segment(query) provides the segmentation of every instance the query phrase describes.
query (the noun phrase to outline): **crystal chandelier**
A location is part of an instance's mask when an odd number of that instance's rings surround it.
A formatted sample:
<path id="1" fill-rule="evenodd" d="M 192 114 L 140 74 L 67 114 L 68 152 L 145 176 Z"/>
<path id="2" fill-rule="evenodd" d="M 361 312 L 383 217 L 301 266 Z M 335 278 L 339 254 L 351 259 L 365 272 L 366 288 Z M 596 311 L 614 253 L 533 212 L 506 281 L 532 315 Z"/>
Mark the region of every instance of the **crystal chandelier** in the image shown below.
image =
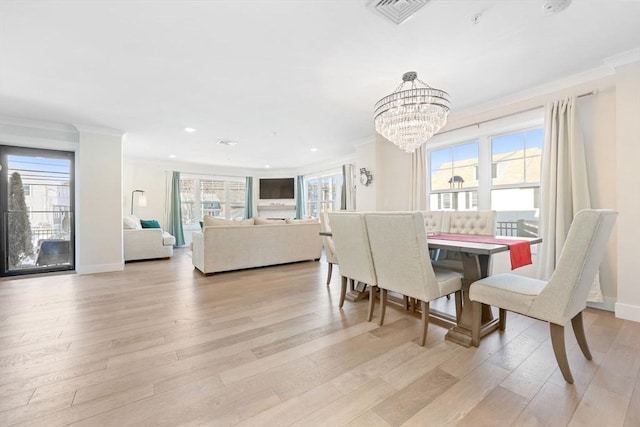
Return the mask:
<path id="1" fill-rule="evenodd" d="M 445 125 L 450 109 L 449 96 L 447 92 L 431 87 L 417 78 L 417 72 L 407 72 L 402 76 L 403 82 L 394 92 L 378 101 L 375 106 L 374 120 L 376 131 L 387 139 L 407 152 L 411 153 L 429 139 Z M 425 87 L 417 87 L 416 82 L 420 83 Z M 410 88 L 404 89 L 406 83 L 410 84 Z"/>

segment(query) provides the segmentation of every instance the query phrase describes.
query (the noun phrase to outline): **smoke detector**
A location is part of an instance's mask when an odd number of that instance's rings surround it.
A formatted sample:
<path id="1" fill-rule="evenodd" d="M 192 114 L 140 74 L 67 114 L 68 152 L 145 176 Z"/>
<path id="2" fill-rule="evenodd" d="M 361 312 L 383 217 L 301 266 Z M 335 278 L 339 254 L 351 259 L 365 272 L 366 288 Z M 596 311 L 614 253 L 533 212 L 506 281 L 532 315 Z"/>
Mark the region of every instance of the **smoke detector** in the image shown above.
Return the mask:
<path id="1" fill-rule="evenodd" d="M 421 8 L 432 0 L 371 0 L 366 6 L 396 24 L 400 24 L 402 23 L 411 17 Z"/>
<path id="2" fill-rule="evenodd" d="M 543 5 L 544 14 L 549 15 L 558 13 L 566 9 L 570 4 L 572 0 L 547 0 Z"/>

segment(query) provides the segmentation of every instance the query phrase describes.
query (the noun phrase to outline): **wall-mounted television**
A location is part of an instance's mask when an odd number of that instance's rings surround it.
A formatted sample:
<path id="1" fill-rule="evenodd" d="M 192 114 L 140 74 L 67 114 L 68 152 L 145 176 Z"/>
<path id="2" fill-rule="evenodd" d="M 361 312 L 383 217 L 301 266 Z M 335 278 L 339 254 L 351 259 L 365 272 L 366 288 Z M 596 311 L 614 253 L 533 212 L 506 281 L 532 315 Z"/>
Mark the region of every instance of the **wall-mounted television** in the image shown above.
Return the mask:
<path id="1" fill-rule="evenodd" d="M 259 181 L 259 199 L 295 199 L 295 185 L 294 178 L 261 178 Z"/>

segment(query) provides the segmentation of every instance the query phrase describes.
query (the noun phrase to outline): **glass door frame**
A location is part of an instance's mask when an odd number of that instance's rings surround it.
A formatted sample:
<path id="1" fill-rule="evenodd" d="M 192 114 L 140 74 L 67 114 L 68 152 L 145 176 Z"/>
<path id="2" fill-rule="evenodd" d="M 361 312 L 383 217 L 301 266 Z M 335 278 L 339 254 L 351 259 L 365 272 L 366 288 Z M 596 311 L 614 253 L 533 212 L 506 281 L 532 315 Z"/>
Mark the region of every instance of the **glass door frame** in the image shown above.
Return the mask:
<path id="1" fill-rule="evenodd" d="M 0 277 L 66 271 L 75 271 L 75 252 L 75 153 L 73 152 L 47 149 L 0 145 L 0 229 L 2 238 L 0 240 Z M 9 266 L 8 235 L 8 222 L 6 217 L 8 213 L 9 178 L 8 174 L 9 170 L 8 159 L 11 155 L 49 158 L 58 159 L 64 159 L 69 161 L 69 210 L 71 214 L 69 220 L 69 263 L 56 265 L 11 270 Z"/>

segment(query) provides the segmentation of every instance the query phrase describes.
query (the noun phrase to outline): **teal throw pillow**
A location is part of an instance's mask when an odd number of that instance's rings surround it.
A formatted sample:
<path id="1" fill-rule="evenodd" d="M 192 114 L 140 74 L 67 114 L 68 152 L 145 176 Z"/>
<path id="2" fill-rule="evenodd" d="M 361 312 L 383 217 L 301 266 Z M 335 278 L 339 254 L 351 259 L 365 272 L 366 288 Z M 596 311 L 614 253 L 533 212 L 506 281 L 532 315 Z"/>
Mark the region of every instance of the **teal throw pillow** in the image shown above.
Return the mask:
<path id="1" fill-rule="evenodd" d="M 142 229 L 147 228 L 161 228 L 160 224 L 159 223 L 157 220 L 143 220 L 141 219 L 140 221 Z"/>

